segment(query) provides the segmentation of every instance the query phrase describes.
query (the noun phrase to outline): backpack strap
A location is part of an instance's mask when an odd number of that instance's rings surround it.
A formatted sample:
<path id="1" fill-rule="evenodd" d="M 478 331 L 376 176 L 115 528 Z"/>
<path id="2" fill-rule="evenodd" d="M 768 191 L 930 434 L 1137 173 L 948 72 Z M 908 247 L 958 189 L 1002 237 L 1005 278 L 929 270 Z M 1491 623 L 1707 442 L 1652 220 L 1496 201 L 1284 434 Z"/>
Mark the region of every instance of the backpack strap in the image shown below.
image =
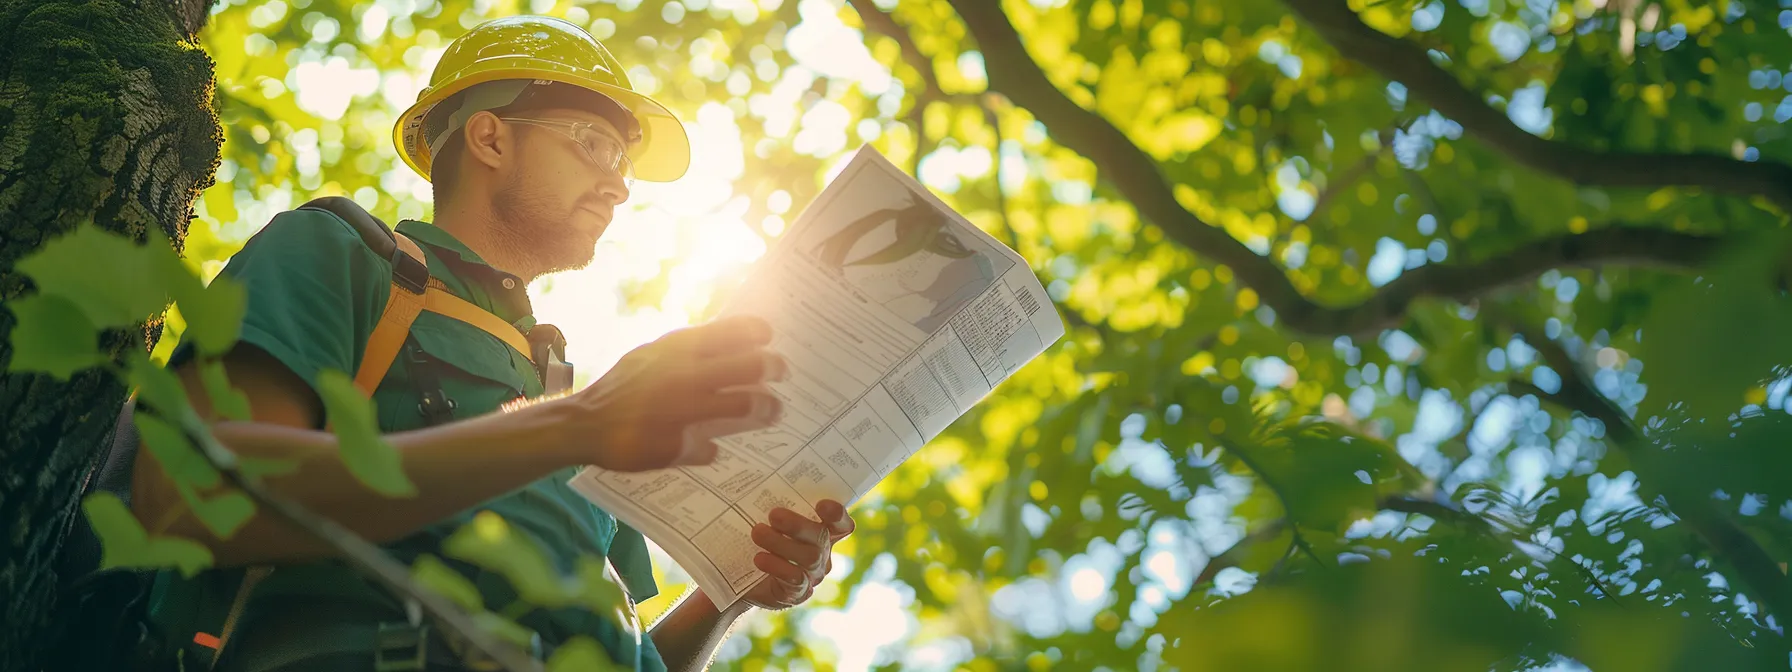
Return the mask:
<path id="1" fill-rule="evenodd" d="M 355 385 L 369 399 L 397 356 L 409 333 L 412 323 L 425 306 L 430 285 L 440 286 L 440 282 L 429 278 L 421 247 L 407 236 L 395 233 L 394 271 L 388 301 L 364 348 L 362 360 L 354 379 Z M 423 267 L 423 282 L 404 277 L 398 262 L 399 257 L 413 262 L 411 267 Z"/>

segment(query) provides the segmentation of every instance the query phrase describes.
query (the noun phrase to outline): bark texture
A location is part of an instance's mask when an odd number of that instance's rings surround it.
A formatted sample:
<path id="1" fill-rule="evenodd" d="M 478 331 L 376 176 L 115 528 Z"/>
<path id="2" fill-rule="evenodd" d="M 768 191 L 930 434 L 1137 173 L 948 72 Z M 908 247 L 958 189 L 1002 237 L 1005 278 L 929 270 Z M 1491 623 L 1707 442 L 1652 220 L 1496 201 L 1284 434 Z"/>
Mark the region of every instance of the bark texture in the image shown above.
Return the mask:
<path id="1" fill-rule="evenodd" d="M 30 291 L 29 282 L 15 271 L 16 262 L 46 242 L 90 220 L 101 228 L 143 240 L 152 226 L 180 246 L 198 193 L 212 184 L 222 137 L 213 105 L 213 65 L 195 41 L 210 4 L 205 0 L 0 0 L 0 301 L 10 301 Z M 65 382 L 34 375 L 0 374 L 0 624 L 0 670 L 37 670 L 53 664 L 52 640 L 57 581 L 52 566 L 65 527 L 79 508 L 73 496 L 80 473 L 91 462 L 123 399 L 125 388 L 108 375 L 90 371 Z M 115 359 L 132 348 L 145 348 L 160 332 L 159 321 L 105 335 L 101 344 Z M 0 309 L 0 372 L 11 362 L 12 313 Z"/>

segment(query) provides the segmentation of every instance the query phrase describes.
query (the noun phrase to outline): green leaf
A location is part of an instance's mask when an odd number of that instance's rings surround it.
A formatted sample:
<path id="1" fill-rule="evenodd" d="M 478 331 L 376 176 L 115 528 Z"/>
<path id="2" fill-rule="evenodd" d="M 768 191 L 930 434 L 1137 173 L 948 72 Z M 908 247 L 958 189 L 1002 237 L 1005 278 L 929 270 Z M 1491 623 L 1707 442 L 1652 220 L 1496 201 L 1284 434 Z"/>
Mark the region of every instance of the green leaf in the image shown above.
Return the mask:
<path id="1" fill-rule="evenodd" d="M 346 374 L 331 369 L 319 374 L 318 383 L 329 422 L 339 440 L 341 457 L 352 474 L 371 489 L 389 497 L 409 497 L 416 495 L 416 489 L 403 472 L 401 456 L 384 438 L 377 425 L 372 401 L 364 397 Z"/>
<path id="2" fill-rule="evenodd" d="M 133 352 L 127 358 L 128 377 L 131 384 L 138 389 L 139 396 L 160 412 L 173 415 L 185 412 L 190 409 L 190 403 L 179 377 L 171 371 L 149 359 L 145 353 Z"/>
<path id="3" fill-rule="evenodd" d="M 140 411 L 133 414 L 133 420 L 143 440 L 162 468 L 177 486 L 186 485 L 206 489 L 217 487 L 221 481 L 220 474 L 190 441 L 188 436 L 172 425 L 150 413 Z"/>
<path id="4" fill-rule="evenodd" d="M 1246 457 L 1255 467 L 1264 471 L 1261 476 L 1274 482 L 1284 500 L 1289 516 L 1302 526 L 1342 532 L 1341 526 L 1356 515 L 1371 514 L 1376 510 L 1376 500 L 1384 485 L 1397 487 L 1422 480 L 1388 445 L 1366 437 L 1352 435 L 1329 423 L 1280 429 L 1255 447 L 1236 444 L 1228 447 Z"/>
<path id="5" fill-rule="evenodd" d="M 17 322 L 10 336 L 13 352 L 8 368 L 9 372 L 42 372 L 66 381 L 73 373 L 105 362 L 97 348 L 97 329 L 76 304 L 60 295 L 35 294 L 8 302 L 7 308 L 11 310 Z"/>
<path id="6" fill-rule="evenodd" d="M 289 474 L 295 472 L 299 465 L 299 461 L 295 459 L 263 458 L 244 456 L 238 456 L 237 470 L 246 478 L 261 478 Z"/>
<path id="7" fill-rule="evenodd" d="M 425 554 L 418 557 L 412 564 L 412 579 L 424 587 L 441 595 L 469 612 L 478 612 L 484 609 L 483 599 L 477 588 L 461 574 L 455 571 L 433 555 Z"/>
<path id="8" fill-rule="evenodd" d="M 208 548 L 191 540 L 172 536 L 150 536 L 119 498 L 108 491 L 89 495 L 83 502 L 83 508 L 102 545 L 101 569 L 119 568 L 154 569 L 175 566 L 188 578 L 213 564 L 213 556 Z"/>
<path id="9" fill-rule="evenodd" d="M 1792 497 L 1792 482 L 1784 476 L 1792 471 L 1792 414 L 1769 411 L 1738 418 L 1729 422 L 1707 421 L 1664 425 L 1647 439 L 1652 445 L 1634 451 L 1639 474 L 1661 483 L 1660 487 L 1672 497 L 1706 498 L 1719 489 L 1734 494 L 1751 493 L 1764 496 L 1771 510 Z"/>
<path id="10" fill-rule="evenodd" d="M 1792 299 L 1779 292 L 1787 235 L 1763 235 L 1712 260 L 1709 276 L 1659 293 L 1642 327 L 1640 355 L 1647 364 L 1648 404 L 1659 411 L 1668 403 L 1681 402 L 1695 416 L 1721 418 L 1743 407 L 1748 390 L 1770 376 L 1773 365 L 1786 363 L 1784 334 L 1792 328 Z"/>
<path id="11" fill-rule="evenodd" d="M 1495 590 L 1473 584 L 1461 567 L 1440 565 L 1436 560 L 1412 558 L 1409 549 L 1396 551 L 1392 559 L 1296 573 L 1286 582 L 1258 586 L 1250 592 L 1211 606 L 1168 610 L 1154 629 L 1170 638 L 1163 654 L 1166 663 L 1189 669 L 1364 670 L 1484 670 L 1502 667 L 1500 660 L 1530 643 L 1547 652 L 1551 637 L 1542 619 L 1507 606 Z"/>
<path id="12" fill-rule="evenodd" d="M 518 624 L 514 621 L 492 612 L 486 611 L 480 611 L 471 615 L 471 619 L 478 627 L 491 634 L 510 643 L 526 650 L 533 648 L 536 632 Z"/>
<path id="13" fill-rule="evenodd" d="M 220 360 L 207 358 L 202 361 L 199 368 L 201 379 L 214 410 L 223 417 L 231 420 L 246 421 L 251 419 L 249 399 L 244 393 L 230 385 L 223 365 Z"/>
<path id="14" fill-rule="evenodd" d="M 612 618 L 619 625 L 632 630 L 639 630 L 639 624 L 635 622 L 628 598 L 622 586 L 611 579 L 604 559 L 593 556 L 582 556 L 579 561 L 577 592 L 577 602 L 593 613 Z"/>
<path id="15" fill-rule="evenodd" d="M 178 265 L 178 258 L 157 229 L 151 226 L 148 244 L 140 245 L 125 237 L 104 231 L 86 222 L 69 234 L 48 241 L 34 253 L 18 262 L 17 269 L 31 277 L 41 294 L 61 296 L 76 304 L 96 327 L 126 327 L 140 322 L 163 309 L 168 300 L 171 277 L 166 273 L 171 260 Z"/>
<path id="16" fill-rule="evenodd" d="M 176 267 L 168 272 L 179 274 L 173 283 L 173 295 L 186 322 L 186 338 L 190 338 L 203 356 L 220 356 L 228 352 L 238 340 L 247 298 L 244 288 L 227 277 L 217 277 L 208 286 L 176 260 Z"/>
<path id="17" fill-rule="evenodd" d="M 567 605 L 573 596 L 552 566 L 538 544 L 531 538 L 516 531 L 499 515 L 488 510 L 477 513 L 473 520 L 457 529 L 443 544 L 442 549 L 448 556 L 474 564 L 504 576 L 525 602 L 543 607 L 559 607 Z"/>
<path id="18" fill-rule="evenodd" d="M 589 637 L 581 635 L 572 638 L 557 648 L 547 663 L 546 669 L 550 672 L 601 672 L 620 671 L 625 669 L 615 664 L 606 651 Z"/>
<path id="19" fill-rule="evenodd" d="M 176 483 L 177 489 L 194 513 L 205 526 L 221 539 L 227 539 L 234 535 L 252 516 L 256 509 L 254 502 L 240 491 L 231 490 L 210 499 L 203 498 L 199 492 L 187 483 Z"/>

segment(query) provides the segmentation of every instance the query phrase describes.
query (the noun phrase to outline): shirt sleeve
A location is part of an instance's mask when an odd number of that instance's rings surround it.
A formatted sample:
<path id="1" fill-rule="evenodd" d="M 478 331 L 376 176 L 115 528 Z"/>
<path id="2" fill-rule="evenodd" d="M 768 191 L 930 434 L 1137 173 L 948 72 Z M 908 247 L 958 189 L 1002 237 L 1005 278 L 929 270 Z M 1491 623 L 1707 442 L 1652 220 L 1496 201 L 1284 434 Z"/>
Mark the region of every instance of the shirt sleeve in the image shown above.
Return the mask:
<path id="1" fill-rule="evenodd" d="M 281 213 L 246 243 L 219 274 L 242 285 L 248 298 L 239 340 L 269 353 L 316 390 L 319 373 L 335 369 L 352 377 L 359 363 L 366 339 L 371 333 L 390 290 L 391 263 L 373 252 L 350 225 L 328 212 L 299 209 Z M 191 357 L 191 343 L 183 343 L 170 356 L 171 367 Z"/>
<path id="2" fill-rule="evenodd" d="M 651 557 L 643 534 L 617 520 L 617 530 L 613 537 L 607 554 L 622 581 L 631 599 L 638 603 L 645 602 L 659 594 L 652 567 Z"/>

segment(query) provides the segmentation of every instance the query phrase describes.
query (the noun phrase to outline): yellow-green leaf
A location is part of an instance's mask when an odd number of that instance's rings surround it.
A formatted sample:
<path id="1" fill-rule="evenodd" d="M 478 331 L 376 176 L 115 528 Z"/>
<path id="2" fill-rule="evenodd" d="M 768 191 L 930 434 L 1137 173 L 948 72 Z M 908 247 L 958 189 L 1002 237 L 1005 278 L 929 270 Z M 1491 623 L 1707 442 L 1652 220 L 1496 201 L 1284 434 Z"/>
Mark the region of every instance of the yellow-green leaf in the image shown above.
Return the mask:
<path id="1" fill-rule="evenodd" d="M 119 498 L 108 491 L 89 495 L 82 503 L 92 528 L 102 543 L 101 568 L 155 569 L 169 567 L 178 568 L 184 576 L 190 577 L 213 564 L 213 556 L 208 548 L 191 540 L 172 536 L 150 536 Z"/>
<path id="2" fill-rule="evenodd" d="M 97 345 L 97 329 L 74 302 L 59 295 L 36 294 L 7 302 L 6 308 L 13 313 L 16 323 L 10 335 L 13 352 L 8 367 L 9 372 L 42 372 L 66 381 L 74 372 L 103 363 Z"/>
<path id="3" fill-rule="evenodd" d="M 627 596 L 621 585 L 610 579 L 604 559 L 594 556 L 584 556 L 579 559 L 578 590 L 577 598 L 580 605 L 598 615 L 608 617 L 631 629 L 638 629 L 638 624 L 633 623 Z"/>
<path id="4" fill-rule="evenodd" d="M 479 511 L 470 522 L 462 526 L 445 541 L 442 548 L 448 556 L 474 564 L 504 576 L 517 592 L 519 598 L 528 603 L 546 607 L 560 607 L 572 602 L 570 592 L 538 545 L 533 539 L 515 530 L 501 517 L 490 511 Z"/>
<path id="5" fill-rule="evenodd" d="M 217 496 L 207 499 L 191 486 L 185 483 L 177 483 L 177 489 L 201 523 L 221 539 L 229 539 L 251 518 L 256 509 L 254 503 L 245 495 L 239 491 L 231 490 Z"/>
<path id="6" fill-rule="evenodd" d="M 222 361 L 215 359 L 206 359 L 200 365 L 201 378 L 212 407 L 219 415 L 230 420 L 247 421 L 251 419 L 250 402 L 244 393 L 230 385 Z"/>
<path id="7" fill-rule="evenodd" d="M 132 353 L 127 360 L 129 382 L 138 389 L 138 395 L 161 413 L 172 415 L 184 412 L 191 407 L 184 388 L 178 377 L 172 372 L 154 362 L 142 353 Z"/>
<path id="8" fill-rule="evenodd" d="M 526 650 L 534 646 L 537 633 L 501 615 L 487 611 L 483 611 L 472 614 L 471 618 L 476 625 L 488 633 Z"/>
<path id="9" fill-rule="evenodd" d="M 241 324 L 246 308 L 246 293 L 242 286 L 221 275 L 208 285 L 177 261 L 169 272 L 179 276 L 172 283 L 173 298 L 178 304 L 186 324 L 186 330 L 182 337 L 192 341 L 202 355 L 217 356 L 227 353 L 238 340 Z"/>
<path id="10" fill-rule="evenodd" d="M 372 402 L 361 394 L 346 374 L 331 369 L 319 374 L 318 383 L 328 419 L 339 442 L 340 455 L 350 472 L 365 485 L 387 497 L 409 497 L 416 495 L 416 489 L 403 472 L 401 456 L 384 438 L 378 427 Z"/>
<path id="11" fill-rule="evenodd" d="M 177 485 L 188 485 L 203 489 L 217 487 L 220 482 L 220 474 L 179 429 L 156 416 L 147 412 L 140 411 L 133 414 L 133 420 L 142 439 L 161 467 Z"/>
<path id="12" fill-rule="evenodd" d="M 433 555 L 423 554 L 412 563 L 412 579 L 424 587 L 436 592 L 469 612 L 477 612 L 484 609 L 483 600 L 477 588 L 461 574 L 455 571 Z"/>
<path id="13" fill-rule="evenodd" d="M 626 669 L 617 665 L 603 648 L 590 638 L 585 636 L 576 636 L 557 648 L 546 665 L 548 672 L 601 672 L 618 671 Z"/>
<path id="14" fill-rule="evenodd" d="M 32 279 L 41 294 L 60 296 L 76 304 L 92 324 L 102 328 L 131 326 L 162 310 L 169 295 L 169 278 L 165 272 L 171 259 L 178 263 L 177 257 L 164 239 L 153 228 L 148 244 L 138 244 L 125 237 L 104 231 L 90 223 L 83 223 L 71 233 L 48 241 L 39 249 L 17 263 L 17 268 Z"/>

